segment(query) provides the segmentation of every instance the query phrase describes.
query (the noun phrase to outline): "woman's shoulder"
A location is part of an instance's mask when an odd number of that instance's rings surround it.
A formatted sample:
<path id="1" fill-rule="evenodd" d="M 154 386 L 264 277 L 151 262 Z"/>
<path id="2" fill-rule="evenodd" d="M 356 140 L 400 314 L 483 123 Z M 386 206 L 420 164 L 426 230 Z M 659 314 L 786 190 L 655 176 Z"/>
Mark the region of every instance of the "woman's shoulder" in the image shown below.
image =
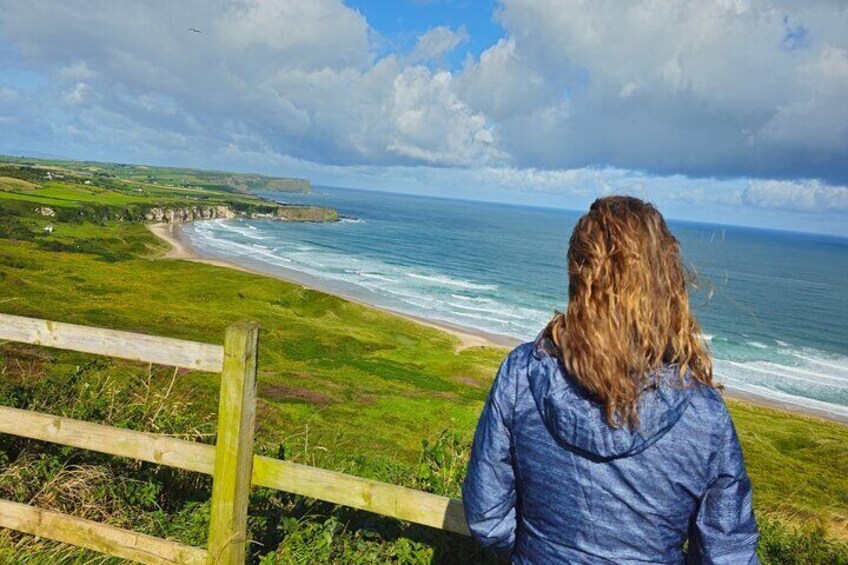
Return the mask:
<path id="1" fill-rule="evenodd" d="M 693 379 L 689 384 L 692 389 L 692 397 L 693 401 L 700 402 L 707 408 L 719 411 L 726 411 L 726 406 L 722 392 L 722 387 L 714 385 L 709 385 Z"/>
<path id="2" fill-rule="evenodd" d="M 728 409 L 721 389 L 714 386 L 708 385 L 694 380 L 690 385 L 692 389 L 690 395 L 688 412 L 690 413 L 690 418 L 694 417 L 700 421 L 703 425 L 713 427 L 723 427 L 731 421 L 731 417 Z"/>
<path id="3" fill-rule="evenodd" d="M 503 380 L 514 381 L 517 375 L 526 374 L 533 366 L 552 362 L 557 363 L 556 357 L 549 351 L 545 349 L 544 343 L 537 340 L 522 343 L 515 347 L 507 354 L 502 363 L 500 368 L 499 373 L 503 375 Z"/>
<path id="4" fill-rule="evenodd" d="M 501 387 L 508 386 L 508 383 L 514 382 L 517 375 L 526 370 L 532 356 L 533 342 L 519 344 L 507 354 L 501 363 L 494 384 L 495 387 Z"/>
<path id="5" fill-rule="evenodd" d="M 492 384 L 491 393 L 497 398 L 502 398 L 507 397 L 514 398 L 517 393 L 517 388 L 518 384 L 521 380 L 519 376 L 527 373 L 532 362 L 538 362 L 533 357 L 534 342 L 527 342 L 517 346 L 508 353 L 501 363 L 494 380 Z"/>
<path id="6" fill-rule="evenodd" d="M 505 360 L 512 365 L 525 365 L 530 362 L 530 358 L 534 356 L 534 352 L 537 347 L 537 343 L 533 341 L 521 343 L 510 351 Z"/>

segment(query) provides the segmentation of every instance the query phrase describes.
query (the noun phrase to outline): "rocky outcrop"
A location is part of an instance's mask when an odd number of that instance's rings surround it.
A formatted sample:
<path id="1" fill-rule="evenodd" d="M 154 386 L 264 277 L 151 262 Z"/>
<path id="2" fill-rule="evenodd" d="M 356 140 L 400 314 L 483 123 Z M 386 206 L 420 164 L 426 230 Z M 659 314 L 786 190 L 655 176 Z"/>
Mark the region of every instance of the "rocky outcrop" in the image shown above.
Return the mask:
<path id="1" fill-rule="evenodd" d="M 248 208 L 241 210 L 236 210 L 226 205 L 211 205 L 209 206 L 167 207 L 156 207 L 148 209 L 144 214 L 144 219 L 149 222 L 162 223 L 178 223 L 189 222 L 197 220 L 242 217 L 262 219 L 272 219 L 284 221 L 309 222 L 321 222 L 336 221 L 340 218 L 334 209 L 309 206 L 282 205 L 278 206 L 270 206 L 262 205 L 255 208 Z"/>
<path id="2" fill-rule="evenodd" d="M 269 212 L 255 212 L 248 215 L 252 218 L 265 218 L 286 221 L 311 222 L 317 222 L 338 221 L 338 214 L 334 209 L 309 206 L 296 206 L 282 205 Z"/>
<path id="3" fill-rule="evenodd" d="M 198 206 L 166 208 L 160 207 L 155 207 L 146 211 L 144 216 L 147 221 L 161 223 L 178 223 L 187 222 L 204 219 L 233 218 L 237 215 L 229 206 L 223 205 L 212 205 L 208 206 Z"/>

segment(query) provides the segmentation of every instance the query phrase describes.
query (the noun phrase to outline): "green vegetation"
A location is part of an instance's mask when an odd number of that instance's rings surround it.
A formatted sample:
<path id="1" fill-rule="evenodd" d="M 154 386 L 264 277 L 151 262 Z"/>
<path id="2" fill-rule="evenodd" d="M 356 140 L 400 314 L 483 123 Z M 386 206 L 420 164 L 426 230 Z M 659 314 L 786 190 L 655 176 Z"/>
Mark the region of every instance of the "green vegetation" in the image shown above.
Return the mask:
<path id="1" fill-rule="evenodd" d="M 141 219 L 144 213 L 153 208 L 181 208 L 203 206 L 225 206 L 244 214 L 255 213 L 273 215 L 280 210 L 307 211 L 312 207 L 298 206 L 282 206 L 246 193 L 236 192 L 225 186 L 192 185 L 188 183 L 168 184 L 160 177 L 153 177 L 161 180 L 137 179 L 131 173 L 120 177 L 111 174 L 95 176 L 88 172 L 72 169 L 0 162 L 0 203 L 9 204 L 26 202 L 48 209 L 64 220 L 83 219 Z M 262 183 L 245 184 L 245 191 L 249 188 L 268 188 Z M 276 183 L 287 179 L 268 179 Z"/>
<path id="2" fill-rule="evenodd" d="M 457 497 L 464 474 L 471 434 L 495 370 L 505 352 L 496 348 L 458 349 L 458 339 L 440 331 L 297 285 L 234 270 L 183 261 L 155 260 L 166 248 L 140 222 L 111 220 L 114 210 L 131 205 L 132 190 L 92 188 L 63 180 L 34 188 L 13 181 L 0 190 L 0 308 L 2 312 L 222 344 L 225 327 L 247 317 L 261 322 L 257 450 L 270 455 Z M 730 403 L 755 489 L 755 505 L 764 527 L 761 553 L 766 564 L 848 563 L 848 427 L 737 402 Z M 212 443 L 218 384 L 210 375 L 6 343 L 0 345 L 0 404 L 135 429 L 168 433 Z M 209 508 L 209 479 L 199 475 L 8 436 L 0 436 L 0 496 L 198 545 L 205 543 Z M 251 496 L 251 523 L 253 563 L 449 563 L 492 562 L 469 539 L 259 488 Z M 115 563 L 85 551 L 3 531 L 0 535 L 0 563 Z M 234 194 L 185 189 L 213 200 Z M 41 186 L 42 178 L 21 178 L 0 170 L 0 175 Z M 159 186 L 161 199 L 186 192 Z M 44 205 L 54 209 L 53 218 L 34 210 Z M 79 215 L 80 210 L 99 210 L 99 215 Z"/>
<path id="3" fill-rule="evenodd" d="M 308 179 L 272 177 L 263 175 L 169 167 L 95 162 L 86 162 L 4 156 L 0 156 L 0 161 L 33 169 L 41 174 L 36 180 L 42 180 L 47 171 L 66 177 L 89 179 L 104 184 L 116 181 L 132 182 L 137 184 L 158 185 L 171 187 L 192 188 L 226 192 L 248 192 L 254 190 L 309 193 L 312 185 Z"/>
<path id="4" fill-rule="evenodd" d="M 53 251 L 70 251 L 96 254 L 107 260 L 126 259 L 143 252 L 148 243 L 141 243 L 142 247 L 134 247 L 121 239 L 112 239 L 118 228 L 116 222 L 175 221 L 232 216 L 266 217 L 294 221 L 334 221 L 339 218 L 335 210 L 309 206 L 282 205 L 247 194 L 238 194 L 194 187 L 173 186 L 133 180 L 131 174 L 122 179 L 115 176 L 92 176 L 81 163 L 71 167 L 56 168 L 43 164 L 0 163 L 0 237 L 34 242 L 42 249 Z"/>

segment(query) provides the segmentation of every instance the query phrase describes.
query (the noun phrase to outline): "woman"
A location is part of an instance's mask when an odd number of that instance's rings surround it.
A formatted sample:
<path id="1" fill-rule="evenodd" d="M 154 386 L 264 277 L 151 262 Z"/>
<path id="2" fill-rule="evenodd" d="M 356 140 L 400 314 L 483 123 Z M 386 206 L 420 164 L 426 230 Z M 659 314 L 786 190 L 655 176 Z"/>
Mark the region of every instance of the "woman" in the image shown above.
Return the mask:
<path id="1" fill-rule="evenodd" d="M 615 196 L 596 200 L 574 228 L 568 252 L 569 300 L 565 314 L 557 314 L 534 342 L 517 347 L 501 365 L 478 424 L 463 494 L 467 522 L 475 539 L 516 563 L 625 564 L 668 563 L 755 564 L 758 534 L 751 502 L 751 488 L 733 423 L 712 378 L 712 361 L 690 309 L 678 243 L 654 206 L 632 197 Z"/>

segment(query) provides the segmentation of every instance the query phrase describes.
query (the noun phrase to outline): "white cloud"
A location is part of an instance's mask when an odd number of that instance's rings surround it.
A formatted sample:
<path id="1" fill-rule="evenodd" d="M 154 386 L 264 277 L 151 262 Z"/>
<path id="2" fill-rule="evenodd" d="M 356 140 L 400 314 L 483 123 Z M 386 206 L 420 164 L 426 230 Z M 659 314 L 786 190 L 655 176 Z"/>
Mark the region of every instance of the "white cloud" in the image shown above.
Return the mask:
<path id="1" fill-rule="evenodd" d="M 84 61 L 77 61 L 62 67 L 58 71 L 58 75 L 62 80 L 71 82 L 74 81 L 83 81 L 92 79 L 95 75 L 95 74 Z"/>
<path id="2" fill-rule="evenodd" d="M 746 204 L 759 208 L 806 212 L 848 212 L 848 187 L 826 185 L 817 180 L 793 181 L 761 180 L 751 180 L 742 195 L 742 199 Z"/>
<path id="3" fill-rule="evenodd" d="M 339 0 L 311 0 L 307 2 L 292 0 L 252 0 L 228 3 L 227 7 L 211 21 L 212 28 L 204 31 L 220 38 L 224 43 L 227 50 L 257 57 L 259 66 L 247 59 L 244 64 L 263 74 L 271 57 L 276 58 L 276 65 L 307 68 L 345 68 L 349 66 L 366 64 L 369 58 L 368 25 L 361 14 L 344 6 Z"/>
<path id="4" fill-rule="evenodd" d="M 422 61 L 438 59 L 457 48 L 461 44 L 467 42 L 469 39 L 468 31 L 464 25 L 455 31 L 445 26 L 437 26 L 427 31 L 418 38 L 417 44 L 411 56 L 412 61 Z"/>
<path id="5" fill-rule="evenodd" d="M 502 39 L 494 45 L 483 52 L 478 60 L 469 59 L 464 68 L 457 78 L 457 90 L 468 103 L 499 122 L 519 122 L 537 111 L 556 105 L 562 101 L 561 93 L 551 86 L 542 74 L 534 69 L 532 65 L 518 49 L 515 39 Z"/>
<path id="6" fill-rule="evenodd" d="M 398 155 L 430 164 L 460 165 L 475 162 L 485 162 L 496 156 L 493 132 L 486 127 L 486 119 L 484 115 L 472 112 L 457 96 L 452 89 L 452 75 L 447 71 L 432 72 L 424 66 L 407 68 L 395 78 L 392 96 L 387 105 L 387 117 L 393 126 L 390 141 L 386 149 Z"/>
<path id="7" fill-rule="evenodd" d="M 848 50 L 825 43 L 817 55 L 797 71 L 803 83 L 798 96 L 788 100 L 777 106 L 772 116 L 759 132 L 767 142 L 790 146 L 800 143 L 821 153 L 840 152 L 848 141 L 848 112 L 845 108 L 848 102 Z"/>
<path id="8" fill-rule="evenodd" d="M 56 1 L 34 0 L 25 5 L 7 0 L 0 0 L 0 32 L 18 46 L 26 63 L 53 81 L 44 98 L 73 109 L 63 134 L 82 136 L 75 141 L 112 143 L 115 129 L 126 129 L 125 150 L 137 151 L 140 144 L 153 147 L 160 141 L 180 139 L 200 154 L 235 145 L 248 152 L 270 150 L 323 163 L 426 164 L 464 166 L 499 158 L 495 134 L 486 117 L 463 102 L 454 91 L 452 73 L 428 69 L 393 55 L 376 60 L 371 50 L 368 24 L 361 14 L 337 0 L 243 0 L 208 2 L 195 0 L 165 5 L 124 1 L 70 6 Z M 418 56 L 437 59 L 467 39 L 466 29 L 434 28 L 420 37 Z"/>
<path id="9" fill-rule="evenodd" d="M 613 0 L 502 0 L 498 18 L 509 34 L 510 57 L 491 58 L 491 77 L 510 75 L 505 84 L 493 79 L 475 89 L 482 107 L 536 106 L 540 99 L 553 108 L 552 91 L 569 101 L 569 111 L 546 115 L 546 135 L 539 136 L 531 118 L 503 123 L 504 148 L 520 163 L 553 168 L 599 163 L 665 172 L 761 176 L 819 176 L 848 179 L 848 107 L 845 96 L 845 50 L 848 45 L 848 12 L 829 0 L 792 3 L 781 0 L 646 0 L 623 4 Z"/>
<path id="10" fill-rule="evenodd" d="M 90 92 L 89 86 L 83 82 L 78 82 L 71 88 L 63 93 L 63 100 L 67 105 L 72 106 L 83 103 Z"/>
<path id="11" fill-rule="evenodd" d="M 454 178 L 545 191 L 641 190 L 678 203 L 741 203 L 744 186 L 684 182 L 685 176 L 820 178 L 833 184 L 848 183 L 848 12 L 831 0 L 792 3 L 785 0 L 642 0 L 625 4 L 612 0 L 501 0 L 495 15 L 506 35 L 458 69 L 446 69 L 440 60 L 470 39 L 465 28 L 436 27 L 422 34 L 412 55 L 378 54 L 373 31 L 362 14 L 339 0 L 187 0 L 178 3 L 150 2 L 67 3 L 56 0 L 0 1 L 0 32 L 30 70 L 48 78 L 47 86 L 9 102 L 0 89 L 0 114 L 20 125 L 19 116 L 47 115 L 44 109 L 62 108 L 37 135 L 52 135 L 70 146 L 102 147 L 151 161 L 179 154 L 194 162 L 215 155 L 310 161 L 327 166 L 393 167 L 404 166 L 455 167 Z M 826 197 L 813 202 L 837 211 Z M 23 125 L 7 132 L 25 133 Z M 645 172 L 619 175 L 625 169 Z"/>

